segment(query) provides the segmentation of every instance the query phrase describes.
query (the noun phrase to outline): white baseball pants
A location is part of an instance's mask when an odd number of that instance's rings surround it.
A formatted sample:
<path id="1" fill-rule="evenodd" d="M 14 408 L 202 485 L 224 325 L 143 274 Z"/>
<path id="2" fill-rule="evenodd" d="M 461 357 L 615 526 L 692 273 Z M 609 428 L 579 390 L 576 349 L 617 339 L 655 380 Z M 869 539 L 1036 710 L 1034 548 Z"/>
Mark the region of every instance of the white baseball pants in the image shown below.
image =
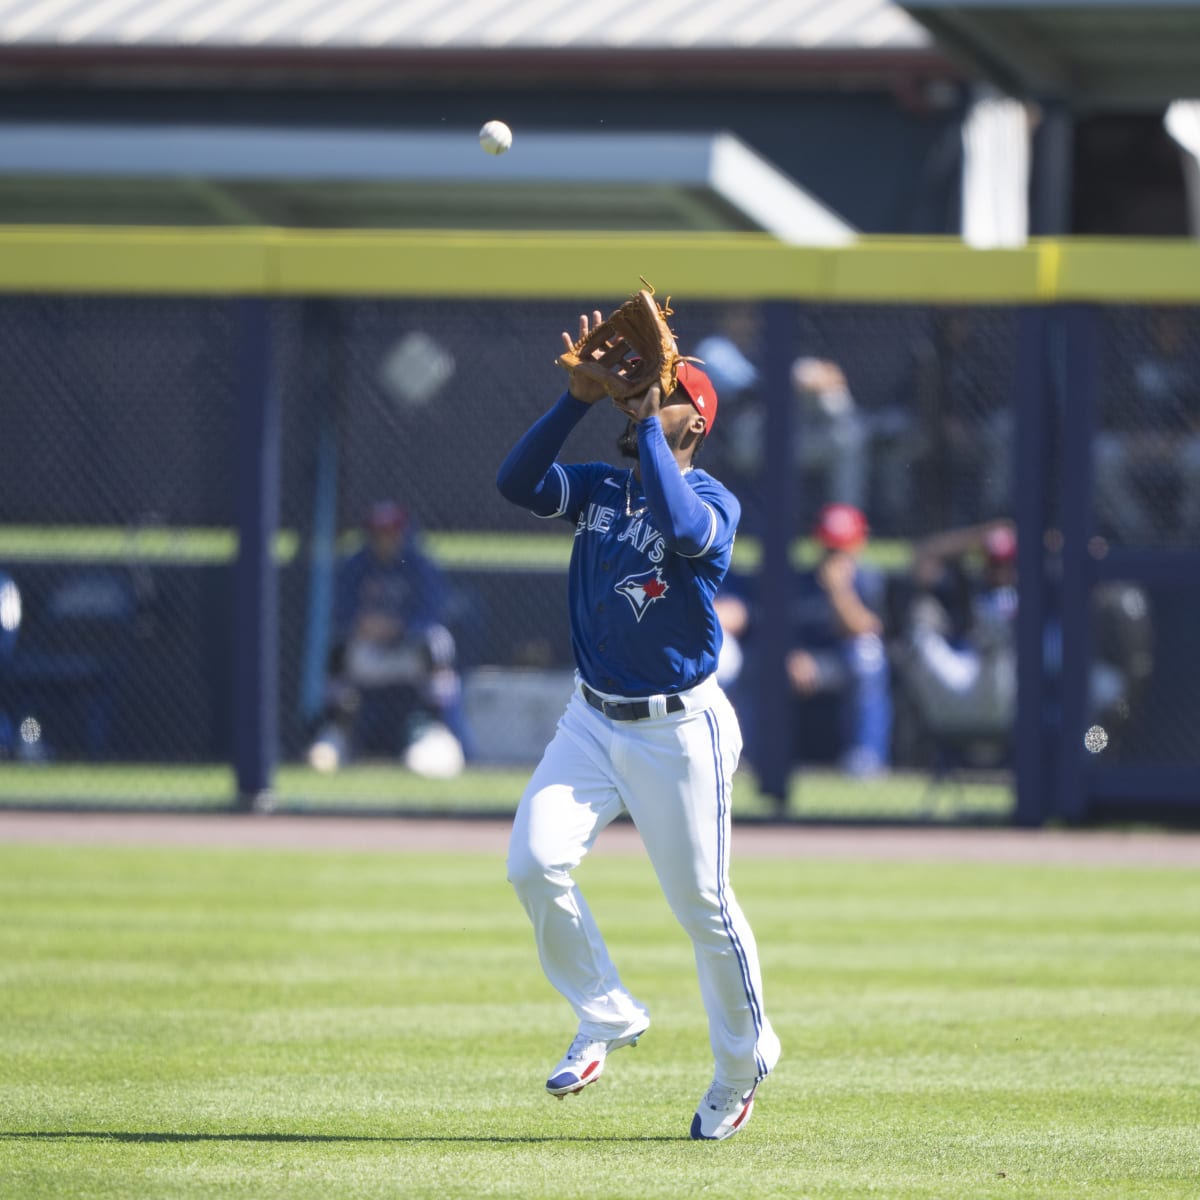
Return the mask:
<path id="1" fill-rule="evenodd" d="M 513 823 L 507 873 L 533 924 L 540 961 L 548 980 L 572 1004 L 582 1031 L 598 1039 L 614 1039 L 645 1018 L 646 1010 L 623 985 L 594 919 L 572 875 L 601 830 L 625 810 L 634 821 L 670 907 L 692 940 L 718 1080 L 730 1086 L 747 1088 L 767 1075 L 780 1056 L 780 1044 L 763 1010 L 761 975 L 754 936 L 737 902 L 729 878 L 731 780 L 743 746 L 736 714 L 713 677 L 683 695 L 685 711 L 638 721 L 613 721 L 587 704 L 577 688 L 521 800 Z"/>

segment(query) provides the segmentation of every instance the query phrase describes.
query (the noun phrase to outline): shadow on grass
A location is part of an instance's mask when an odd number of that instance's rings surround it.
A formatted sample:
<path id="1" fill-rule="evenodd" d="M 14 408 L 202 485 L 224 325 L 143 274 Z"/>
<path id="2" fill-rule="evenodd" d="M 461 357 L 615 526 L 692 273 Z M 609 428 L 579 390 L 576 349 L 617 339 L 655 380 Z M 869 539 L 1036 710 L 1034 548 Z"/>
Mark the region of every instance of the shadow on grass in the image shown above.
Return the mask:
<path id="1" fill-rule="evenodd" d="M 581 1136 L 575 1135 L 553 1136 L 373 1136 L 267 1133 L 207 1133 L 96 1131 L 2 1131 L 0 1140 L 94 1140 L 138 1144 L 216 1142 L 277 1143 L 443 1143 L 526 1144 L 568 1142 L 641 1143 L 691 1141 L 689 1136 Z"/>

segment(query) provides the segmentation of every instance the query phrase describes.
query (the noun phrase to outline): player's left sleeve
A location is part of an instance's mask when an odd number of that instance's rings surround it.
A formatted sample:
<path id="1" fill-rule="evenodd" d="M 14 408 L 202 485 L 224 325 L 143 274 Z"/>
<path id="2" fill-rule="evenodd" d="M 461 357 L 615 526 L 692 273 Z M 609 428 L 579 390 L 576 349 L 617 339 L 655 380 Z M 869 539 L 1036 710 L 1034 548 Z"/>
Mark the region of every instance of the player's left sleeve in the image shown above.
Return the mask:
<path id="1" fill-rule="evenodd" d="M 639 455 L 642 471 L 642 481 L 648 504 L 669 547 L 684 557 L 703 557 L 725 546 L 733 537 L 740 515 L 740 508 L 735 497 L 716 483 L 711 489 L 694 489 L 680 471 L 663 433 L 660 419 L 654 417 L 643 420 L 638 427 Z"/>

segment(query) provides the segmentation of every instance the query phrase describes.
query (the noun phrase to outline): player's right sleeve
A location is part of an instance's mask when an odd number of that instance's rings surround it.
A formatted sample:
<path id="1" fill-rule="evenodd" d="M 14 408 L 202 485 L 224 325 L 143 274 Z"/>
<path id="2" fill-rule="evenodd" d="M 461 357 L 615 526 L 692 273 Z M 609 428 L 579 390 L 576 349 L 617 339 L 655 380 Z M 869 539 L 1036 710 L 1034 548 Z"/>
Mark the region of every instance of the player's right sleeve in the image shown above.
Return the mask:
<path id="1" fill-rule="evenodd" d="M 557 403 L 523 435 L 500 466 L 497 476 L 497 487 L 505 498 L 543 517 L 565 516 L 568 512 L 571 500 L 568 473 L 555 460 L 568 436 L 591 407 L 565 392 Z"/>
<path id="2" fill-rule="evenodd" d="M 740 515 L 740 508 L 734 496 L 712 479 L 707 487 L 694 486 L 680 471 L 665 437 L 659 416 L 645 418 L 638 425 L 638 442 L 643 484 L 648 504 L 670 549 L 684 557 L 701 558 L 723 549 L 733 538 Z"/>

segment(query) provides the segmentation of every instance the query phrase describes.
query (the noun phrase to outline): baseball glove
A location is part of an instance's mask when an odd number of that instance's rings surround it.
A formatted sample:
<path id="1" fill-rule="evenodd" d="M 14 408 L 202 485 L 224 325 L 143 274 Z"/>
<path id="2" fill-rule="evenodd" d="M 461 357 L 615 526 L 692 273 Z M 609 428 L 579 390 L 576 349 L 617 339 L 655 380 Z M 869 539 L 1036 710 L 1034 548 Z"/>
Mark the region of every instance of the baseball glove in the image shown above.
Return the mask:
<path id="1" fill-rule="evenodd" d="M 643 278 L 646 285 L 558 358 L 556 362 L 574 376 L 576 372 L 601 384 L 610 397 L 621 400 L 640 395 L 657 382 L 665 397 L 675 389 L 677 365 L 682 361 L 674 335 L 665 319 L 674 311 L 669 307 L 670 296 L 662 306 L 655 300 L 653 287 Z"/>

